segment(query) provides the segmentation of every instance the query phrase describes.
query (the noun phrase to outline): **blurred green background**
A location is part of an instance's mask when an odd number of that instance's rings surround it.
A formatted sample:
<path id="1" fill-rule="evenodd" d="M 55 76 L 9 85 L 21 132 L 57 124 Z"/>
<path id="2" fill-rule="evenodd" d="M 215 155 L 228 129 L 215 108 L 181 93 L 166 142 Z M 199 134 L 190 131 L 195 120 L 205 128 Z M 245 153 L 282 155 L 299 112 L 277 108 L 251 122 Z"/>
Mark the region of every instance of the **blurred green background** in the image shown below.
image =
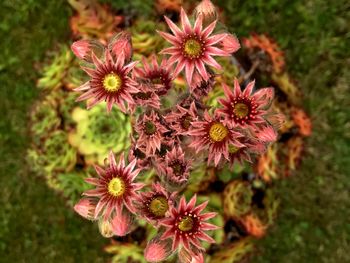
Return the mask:
<path id="1" fill-rule="evenodd" d="M 298 175 L 277 183 L 282 205 L 276 224 L 265 238 L 259 242 L 259 252 L 252 262 L 350 262 L 350 177 L 350 34 L 350 2 L 345 0 L 329 1 L 322 0 L 288 1 L 269 0 L 243 1 L 221 1 L 212 1 L 224 9 L 229 29 L 239 37 L 246 36 L 251 32 L 266 33 L 277 40 L 286 54 L 289 71 L 298 83 L 305 95 L 305 107 L 313 121 L 313 135 L 308 139 L 306 151 Z M 45 183 L 30 172 L 25 160 L 26 150 L 29 145 L 28 124 L 28 113 L 31 105 L 41 96 L 35 86 L 39 73 L 39 63 L 44 59 L 46 52 L 61 43 L 70 41 L 69 17 L 73 14 L 70 6 L 63 0 L 52 1 L 38 0 L 3 0 L 0 4 L 0 113 L 0 170 L 1 174 L 0 243 L 0 262 L 105 262 L 108 258 L 101 248 L 109 242 L 100 236 L 96 226 L 82 219 L 67 208 L 63 200 L 46 187 Z M 152 12 L 151 1 L 138 1 L 106 0 L 116 9 L 132 10 L 141 13 Z"/>

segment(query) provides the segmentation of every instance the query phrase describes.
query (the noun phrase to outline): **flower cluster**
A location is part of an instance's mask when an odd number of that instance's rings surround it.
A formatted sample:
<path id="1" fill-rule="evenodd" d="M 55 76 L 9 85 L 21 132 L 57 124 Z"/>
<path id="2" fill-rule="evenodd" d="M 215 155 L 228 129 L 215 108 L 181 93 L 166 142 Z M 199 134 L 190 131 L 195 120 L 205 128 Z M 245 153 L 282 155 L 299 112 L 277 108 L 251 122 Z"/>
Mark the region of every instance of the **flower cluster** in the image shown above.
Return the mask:
<path id="1" fill-rule="evenodd" d="M 98 220 L 101 233 L 108 238 L 113 235 L 124 236 L 133 230 L 134 218 L 143 218 L 157 229 L 158 233 L 148 244 L 145 250 L 145 259 L 151 262 L 159 262 L 176 252 L 188 254 L 193 262 L 204 262 L 204 248 L 200 241 L 213 243 L 214 239 L 206 232 L 219 228 L 206 221 L 216 216 L 215 212 L 204 212 L 208 201 L 196 205 L 197 199 L 195 194 L 188 202 L 180 193 L 189 182 L 193 168 L 204 162 L 207 166 L 219 167 L 245 161 L 251 162 L 253 157 L 263 153 L 268 145 L 277 139 L 277 124 L 271 120 L 276 119 L 270 109 L 274 93 L 272 88 L 256 89 L 254 80 L 242 88 L 237 79 L 222 86 L 225 97 L 219 100 L 220 107 L 210 107 L 205 104 L 205 97 L 212 89 L 215 83 L 216 72 L 225 70 L 214 57 L 220 56 L 229 57 L 239 49 L 240 45 L 236 37 L 232 34 L 220 31 L 214 5 L 208 0 L 203 0 L 197 8 L 193 18 L 189 18 L 182 8 L 180 14 L 180 27 L 165 16 L 170 32 L 158 32 L 170 45 L 161 52 L 162 58 L 152 55 L 149 62 L 146 58 L 133 62 L 131 36 L 126 32 L 119 33 L 106 45 L 87 40 L 81 40 L 74 43 L 71 48 L 75 54 L 83 63 L 83 70 L 90 76 L 90 80 L 75 90 L 84 92 L 77 101 L 87 100 L 88 109 L 105 100 L 109 113 L 114 105 L 124 112 L 131 115 L 133 126 L 131 145 L 126 161 L 123 153 L 117 164 L 114 154 L 110 153 L 108 159 L 109 164 L 104 169 L 95 165 L 97 176 L 85 180 L 96 188 L 84 192 L 84 196 L 74 209 L 83 217 L 93 220 Z M 175 88 L 175 79 L 183 75 L 186 82 L 186 89 Z M 153 181 L 142 180 L 144 173 L 153 169 L 156 174 Z"/>

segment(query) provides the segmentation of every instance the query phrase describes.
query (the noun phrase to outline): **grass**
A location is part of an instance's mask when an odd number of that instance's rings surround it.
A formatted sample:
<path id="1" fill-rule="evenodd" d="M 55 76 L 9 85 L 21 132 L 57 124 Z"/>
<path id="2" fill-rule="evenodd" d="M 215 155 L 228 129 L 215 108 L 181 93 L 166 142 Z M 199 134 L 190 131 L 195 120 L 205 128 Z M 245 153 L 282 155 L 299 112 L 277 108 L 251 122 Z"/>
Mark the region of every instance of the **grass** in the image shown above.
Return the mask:
<path id="1" fill-rule="evenodd" d="M 42 61 L 47 50 L 52 48 L 57 42 L 63 42 L 69 40 L 68 19 L 71 12 L 65 1 L 17 1 L 2 1 L 0 9 L 2 18 L 0 24 L 1 39 L 0 80 L 1 85 L 0 94 L 1 99 L 0 108 L 2 115 L 0 122 L 0 154 L 2 158 L 0 164 L 2 193 L 0 197 L 1 206 L 0 213 L 0 248 L 1 262 L 88 262 L 93 258 L 95 262 L 103 262 L 102 246 L 106 243 L 97 233 L 96 227 L 79 218 L 65 206 L 64 202 L 47 188 L 45 183 L 29 172 L 25 160 L 25 152 L 28 145 L 27 123 L 28 111 L 38 94 L 35 84 L 38 74 L 35 65 Z"/>
<path id="2" fill-rule="evenodd" d="M 347 31 L 350 26 L 350 4 L 346 0 L 332 1 L 319 0 L 291 1 L 263 0 L 251 1 L 220 1 L 215 2 L 225 9 L 228 27 L 240 37 L 245 36 L 251 31 L 266 32 L 278 41 L 286 52 L 288 67 L 305 94 L 305 106 L 313 118 L 314 134 L 308 141 L 304 159 L 298 175 L 279 183 L 279 194 L 282 199 L 282 205 L 276 225 L 265 239 L 259 241 L 260 253 L 252 262 L 350 262 L 350 224 L 346 221 L 350 216 L 349 176 L 350 166 L 348 159 L 350 155 L 350 97 L 350 51 L 347 45 L 350 35 Z M 0 253 L 2 262 L 102 262 L 106 257 L 101 250 L 106 241 L 99 237 L 96 227 L 79 218 L 65 207 L 64 202 L 46 188 L 45 183 L 29 172 L 25 162 L 25 152 L 28 145 L 27 123 L 28 111 L 38 95 L 35 84 L 38 74 L 36 65 L 43 60 L 46 50 L 51 49 L 58 42 L 66 42 L 69 38 L 68 21 L 71 11 L 65 1 L 21 0 L 5 0 L 0 3 L 0 30 L 1 34 L 0 51 L 0 110 L 3 114 L 0 120 L 0 153 L 2 157 L 0 164 L 2 190 L 0 216 Z"/>

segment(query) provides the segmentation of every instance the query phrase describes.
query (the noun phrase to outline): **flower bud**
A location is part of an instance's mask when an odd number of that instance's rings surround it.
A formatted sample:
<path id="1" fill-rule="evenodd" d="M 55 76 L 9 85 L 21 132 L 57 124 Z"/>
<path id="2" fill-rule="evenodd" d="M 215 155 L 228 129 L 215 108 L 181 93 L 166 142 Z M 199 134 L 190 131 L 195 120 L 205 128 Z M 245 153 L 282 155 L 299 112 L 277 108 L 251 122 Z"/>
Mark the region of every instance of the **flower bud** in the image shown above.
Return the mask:
<path id="1" fill-rule="evenodd" d="M 81 40 L 74 42 L 71 46 L 71 48 L 73 52 L 77 58 L 82 59 L 86 58 L 86 57 L 90 52 L 91 51 L 90 44 L 88 40 Z"/>
<path id="2" fill-rule="evenodd" d="M 203 253 L 199 250 L 194 248 L 193 251 L 189 251 L 184 248 L 181 248 L 179 252 L 179 263 L 204 263 L 204 258 Z"/>
<path id="3" fill-rule="evenodd" d="M 84 62 L 92 63 L 92 53 L 94 53 L 98 58 L 102 58 L 104 56 L 104 52 L 105 48 L 104 45 L 97 41 L 93 40 L 80 40 L 75 42 L 71 45 L 71 49 L 77 58 L 86 61 Z"/>
<path id="4" fill-rule="evenodd" d="M 145 259 L 149 262 L 159 262 L 163 261 L 168 257 L 170 256 L 171 252 L 171 246 L 169 240 L 161 240 L 157 237 L 149 241 L 145 249 L 144 254 Z"/>
<path id="5" fill-rule="evenodd" d="M 75 212 L 76 212 L 83 217 L 90 220 L 94 220 L 95 219 L 94 215 L 97 201 L 93 199 L 89 198 L 83 198 L 79 200 L 79 201 L 74 207 Z"/>
<path id="6" fill-rule="evenodd" d="M 113 37 L 109 44 L 109 49 L 111 52 L 111 54 L 117 58 L 119 56 L 124 56 L 125 61 L 127 62 L 131 60 L 132 55 L 133 51 L 131 38 L 131 34 L 128 32 L 122 31 Z"/>
<path id="7" fill-rule="evenodd" d="M 122 212 L 117 212 L 111 221 L 113 233 L 118 236 L 124 236 L 131 232 L 133 221 L 133 216 L 127 211 L 123 210 Z"/>
<path id="8" fill-rule="evenodd" d="M 267 143 L 273 142 L 277 140 L 277 137 L 278 135 L 274 128 L 271 126 L 269 126 L 265 125 L 255 130 L 254 132 L 257 139 L 262 142 Z"/>
<path id="9" fill-rule="evenodd" d="M 114 235 L 112 225 L 110 221 L 110 219 L 106 219 L 102 217 L 101 217 L 98 222 L 99 231 L 103 237 L 108 238 L 112 237 Z"/>
<path id="10" fill-rule="evenodd" d="M 220 43 L 221 47 L 225 52 L 229 53 L 233 53 L 237 51 L 240 47 L 240 44 L 236 36 L 231 34 L 227 34 L 227 35 Z"/>
<path id="11" fill-rule="evenodd" d="M 218 15 L 215 7 L 211 1 L 209 0 L 201 0 L 203 1 L 199 4 L 197 6 L 195 9 L 195 15 L 196 19 L 199 15 L 202 15 L 203 17 L 203 23 L 204 25 L 208 25 L 217 19 Z"/>

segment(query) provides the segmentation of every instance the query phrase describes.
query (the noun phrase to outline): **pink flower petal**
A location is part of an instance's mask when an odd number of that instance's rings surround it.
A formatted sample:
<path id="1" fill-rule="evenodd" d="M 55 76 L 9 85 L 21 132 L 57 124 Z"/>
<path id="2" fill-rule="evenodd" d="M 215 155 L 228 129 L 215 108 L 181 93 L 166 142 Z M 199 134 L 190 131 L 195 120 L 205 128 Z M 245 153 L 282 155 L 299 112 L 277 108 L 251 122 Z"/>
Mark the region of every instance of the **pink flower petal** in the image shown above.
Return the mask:
<path id="1" fill-rule="evenodd" d="M 181 8 L 180 17 L 183 30 L 186 34 L 190 34 L 192 33 L 192 29 L 191 24 L 186 13 L 185 12 L 183 8 Z"/>

